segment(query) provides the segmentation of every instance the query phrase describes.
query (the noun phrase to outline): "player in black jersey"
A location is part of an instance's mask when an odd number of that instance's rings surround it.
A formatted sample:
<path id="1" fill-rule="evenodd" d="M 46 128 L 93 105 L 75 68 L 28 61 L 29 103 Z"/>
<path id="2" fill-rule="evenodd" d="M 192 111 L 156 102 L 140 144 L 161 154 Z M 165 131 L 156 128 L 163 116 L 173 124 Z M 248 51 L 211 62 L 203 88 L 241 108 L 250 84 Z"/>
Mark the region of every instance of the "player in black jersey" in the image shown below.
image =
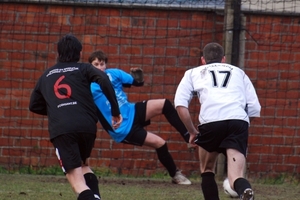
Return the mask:
<path id="1" fill-rule="evenodd" d="M 110 123 L 113 128 L 117 129 L 122 121 L 114 90 L 106 74 L 87 63 L 79 63 L 82 49 L 82 44 L 75 36 L 68 34 L 60 39 L 57 46 L 58 54 L 58 63 L 46 70 L 39 79 L 31 95 L 29 109 L 33 112 L 42 115 L 47 115 L 48 117 L 50 140 L 54 146 L 62 169 L 66 176 L 74 191 L 78 196 L 78 200 L 97 200 L 101 199 L 98 185 L 98 180 L 86 162 L 92 150 L 96 136 L 97 126 L 97 108 L 94 103 L 92 95 L 90 91 L 90 84 L 94 82 L 98 83 L 101 87 L 111 106 L 112 119 Z"/>

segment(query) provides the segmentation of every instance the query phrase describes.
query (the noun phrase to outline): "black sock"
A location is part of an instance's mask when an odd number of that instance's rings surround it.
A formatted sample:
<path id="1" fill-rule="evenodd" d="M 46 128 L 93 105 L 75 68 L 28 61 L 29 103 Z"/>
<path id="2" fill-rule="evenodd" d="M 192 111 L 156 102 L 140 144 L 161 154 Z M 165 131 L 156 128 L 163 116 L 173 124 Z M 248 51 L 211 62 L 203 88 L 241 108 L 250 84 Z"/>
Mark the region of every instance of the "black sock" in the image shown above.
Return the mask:
<path id="1" fill-rule="evenodd" d="M 85 182 L 86 180 L 86 185 L 92 190 L 95 195 L 96 195 L 101 199 L 100 193 L 98 185 L 98 180 L 95 174 L 91 173 L 86 173 L 85 175 L 84 173 Z"/>
<path id="2" fill-rule="evenodd" d="M 205 200 L 219 200 L 218 188 L 217 184 L 215 180 L 215 174 L 211 172 L 206 172 L 201 174 L 202 179 L 201 186 L 204 197 Z"/>
<path id="3" fill-rule="evenodd" d="M 168 171 L 170 176 L 172 177 L 175 176 L 177 169 L 177 168 L 173 159 L 171 155 L 168 150 L 168 148 L 166 142 L 163 146 L 157 149 L 156 150 L 158 157 L 158 158 L 162 164 L 167 170 Z"/>
<path id="4" fill-rule="evenodd" d="M 181 120 L 176 110 L 172 104 L 168 99 L 166 99 L 162 110 L 162 114 L 164 114 L 169 123 L 180 133 L 182 137 L 185 141 L 185 142 L 189 143 L 189 138 L 190 136 L 185 126 Z"/>
<path id="5" fill-rule="evenodd" d="M 84 190 L 84 191 L 80 193 L 77 199 L 78 200 L 95 200 L 95 198 L 93 192 L 90 190 Z"/>
<path id="6" fill-rule="evenodd" d="M 244 178 L 239 178 L 235 180 L 233 186 L 234 184 L 234 189 L 238 194 L 240 197 L 244 192 L 244 190 L 248 188 L 252 188 L 249 182 Z"/>

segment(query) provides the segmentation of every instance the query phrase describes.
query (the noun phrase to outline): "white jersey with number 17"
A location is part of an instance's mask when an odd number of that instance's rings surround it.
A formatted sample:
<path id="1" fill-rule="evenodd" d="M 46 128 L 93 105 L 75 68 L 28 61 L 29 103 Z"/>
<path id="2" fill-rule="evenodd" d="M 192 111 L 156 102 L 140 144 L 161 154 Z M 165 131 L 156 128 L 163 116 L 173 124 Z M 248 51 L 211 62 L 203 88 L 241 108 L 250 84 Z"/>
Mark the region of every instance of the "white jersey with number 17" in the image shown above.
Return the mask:
<path id="1" fill-rule="evenodd" d="M 247 121 L 249 124 L 249 117 L 259 117 L 261 108 L 256 92 L 249 78 L 244 71 L 239 68 L 229 64 L 223 63 L 213 63 L 194 68 L 186 71 L 183 78 L 179 84 L 176 92 L 174 101 L 175 107 L 182 106 L 188 108 L 190 102 L 195 92 L 197 93 L 201 106 L 199 117 L 199 122 L 203 124 L 217 121 L 235 119 Z"/>

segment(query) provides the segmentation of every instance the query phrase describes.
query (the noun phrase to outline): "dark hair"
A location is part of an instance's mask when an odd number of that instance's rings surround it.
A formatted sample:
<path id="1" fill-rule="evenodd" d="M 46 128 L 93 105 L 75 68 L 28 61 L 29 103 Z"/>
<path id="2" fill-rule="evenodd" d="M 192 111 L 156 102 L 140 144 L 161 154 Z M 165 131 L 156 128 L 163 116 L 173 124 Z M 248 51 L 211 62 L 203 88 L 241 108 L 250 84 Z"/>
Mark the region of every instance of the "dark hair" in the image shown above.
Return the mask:
<path id="1" fill-rule="evenodd" d="M 61 62 L 78 62 L 80 59 L 80 53 L 82 50 L 82 45 L 80 41 L 74 36 L 72 34 L 68 34 L 66 35 L 60 39 L 57 45 L 58 57 L 58 61 Z"/>
<path id="2" fill-rule="evenodd" d="M 224 57 L 224 50 L 222 46 L 220 44 L 216 43 L 210 43 L 206 45 L 203 50 L 203 56 L 207 64 L 217 62 L 221 62 L 223 57 Z"/>
<path id="3" fill-rule="evenodd" d="M 96 51 L 91 54 L 88 59 L 88 62 L 91 63 L 97 58 L 100 62 L 101 60 L 105 62 L 106 64 L 108 61 L 108 59 L 106 55 L 103 51 L 99 50 L 100 51 Z"/>

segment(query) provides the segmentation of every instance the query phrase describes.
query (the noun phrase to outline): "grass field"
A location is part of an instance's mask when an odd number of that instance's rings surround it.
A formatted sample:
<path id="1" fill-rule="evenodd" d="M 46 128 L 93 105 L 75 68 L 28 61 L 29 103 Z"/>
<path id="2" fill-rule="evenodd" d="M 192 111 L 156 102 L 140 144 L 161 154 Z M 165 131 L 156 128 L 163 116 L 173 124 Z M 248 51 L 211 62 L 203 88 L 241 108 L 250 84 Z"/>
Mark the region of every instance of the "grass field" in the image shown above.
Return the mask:
<path id="1" fill-rule="evenodd" d="M 171 183 L 170 179 L 163 178 L 159 179 L 149 178 L 132 178 L 110 177 L 99 177 L 99 184 L 103 200 L 169 200 L 173 199 L 180 200 L 203 200 L 203 199 L 200 187 L 200 180 L 190 180 L 194 183 L 190 186 L 176 185 Z M 24 200 L 75 200 L 76 198 L 64 176 L 40 175 L 7 174 L 0 174 L 0 200 L 9 200 L 13 199 Z M 269 184 L 253 183 L 253 188 L 255 192 L 255 200 L 300 200 L 300 184 L 291 183 Z M 227 197 L 222 190 L 222 183 L 218 182 L 220 189 L 220 200 L 230 200 L 231 198 Z"/>

